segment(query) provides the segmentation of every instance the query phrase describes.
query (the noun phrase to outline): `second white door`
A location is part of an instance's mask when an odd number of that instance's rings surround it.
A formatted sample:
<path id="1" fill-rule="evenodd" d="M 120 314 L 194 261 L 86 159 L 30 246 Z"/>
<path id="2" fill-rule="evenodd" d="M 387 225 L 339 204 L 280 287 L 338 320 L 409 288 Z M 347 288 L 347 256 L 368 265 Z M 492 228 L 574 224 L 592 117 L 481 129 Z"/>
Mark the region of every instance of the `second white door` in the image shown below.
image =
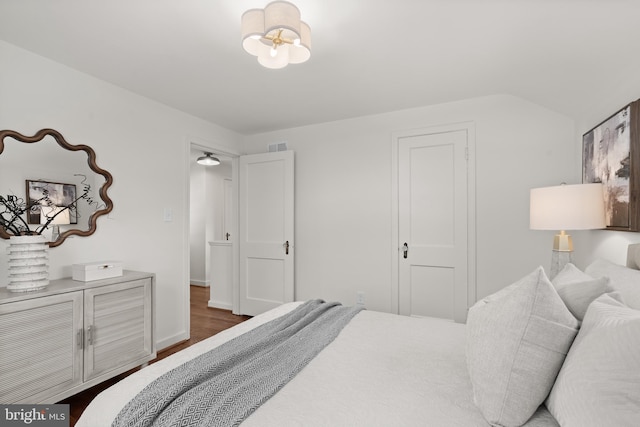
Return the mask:
<path id="1" fill-rule="evenodd" d="M 467 155 L 468 133 L 466 129 L 458 130 L 417 132 L 398 137 L 398 179 L 399 261 L 399 312 L 406 315 L 438 317 L 463 322 L 466 316 L 467 302 Z"/>
<path id="2" fill-rule="evenodd" d="M 283 151 L 269 153 L 241 156 L 239 162 L 239 243 L 240 247 L 239 284 L 239 304 L 240 314 L 257 315 L 294 299 L 294 151 Z"/>

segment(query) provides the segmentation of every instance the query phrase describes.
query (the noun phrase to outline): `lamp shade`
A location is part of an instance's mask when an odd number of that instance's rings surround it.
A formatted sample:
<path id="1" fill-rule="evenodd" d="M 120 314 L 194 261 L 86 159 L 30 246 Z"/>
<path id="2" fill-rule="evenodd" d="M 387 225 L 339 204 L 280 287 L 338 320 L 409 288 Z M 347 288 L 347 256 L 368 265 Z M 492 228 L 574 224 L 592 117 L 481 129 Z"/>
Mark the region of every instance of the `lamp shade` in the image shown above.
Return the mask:
<path id="1" fill-rule="evenodd" d="M 293 39 L 299 36 L 300 32 L 300 10 L 294 5 L 286 1 L 275 1 L 268 4 L 264 10 L 264 30 L 267 34 L 273 31 L 283 31 L 282 36 Z"/>
<path id="2" fill-rule="evenodd" d="M 63 225 L 70 224 L 70 216 L 68 207 L 52 206 L 41 206 L 40 223 L 45 225 L 53 216 L 53 220 L 48 224 L 55 225 Z"/>
<path id="3" fill-rule="evenodd" d="M 301 29 L 300 32 L 300 38 L 298 42 L 294 42 L 294 44 L 289 47 L 289 63 L 295 64 L 302 63 L 306 61 L 310 58 L 311 50 L 311 32 L 309 27 L 306 23 L 301 21 L 300 24 Z"/>
<path id="4" fill-rule="evenodd" d="M 530 228 L 537 230 L 576 230 L 597 229 L 606 228 L 603 192 L 602 183 L 587 184 L 563 185 L 530 189 Z"/>
<path id="5" fill-rule="evenodd" d="M 275 69 L 283 68 L 288 65 L 289 61 L 289 46 L 285 45 L 282 45 L 276 48 L 271 47 L 261 43 L 258 52 L 258 62 L 266 68 Z M 273 51 L 276 54 L 272 54 L 272 49 Z"/>
<path id="6" fill-rule="evenodd" d="M 259 48 L 262 43 L 260 39 L 264 33 L 264 10 L 260 9 L 252 9 L 245 12 L 242 16 L 241 21 L 243 48 L 249 53 L 257 57 Z"/>

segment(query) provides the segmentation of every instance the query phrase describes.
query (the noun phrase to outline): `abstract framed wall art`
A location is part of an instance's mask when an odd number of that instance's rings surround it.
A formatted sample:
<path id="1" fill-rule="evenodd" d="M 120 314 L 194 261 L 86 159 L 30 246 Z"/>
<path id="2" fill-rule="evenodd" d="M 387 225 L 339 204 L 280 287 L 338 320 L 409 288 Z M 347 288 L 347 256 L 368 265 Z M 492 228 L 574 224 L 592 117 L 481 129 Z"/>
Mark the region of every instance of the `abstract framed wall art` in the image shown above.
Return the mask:
<path id="1" fill-rule="evenodd" d="M 26 180 L 26 188 L 28 208 L 27 213 L 27 220 L 28 224 L 41 224 L 41 213 L 40 206 L 44 198 L 48 198 L 53 206 L 65 207 L 73 204 L 76 199 L 76 184 L 57 183 L 39 180 Z M 69 209 L 69 214 L 70 224 L 77 224 L 77 213 L 75 209 Z"/>
<path id="2" fill-rule="evenodd" d="M 638 201 L 638 192 L 640 188 L 640 119 L 640 100 L 629 104 L 583 135 L 583 183 L 603 183 L 603 188 L 607 229 L 625 231 L 640 231 L 640 207 Z"/>

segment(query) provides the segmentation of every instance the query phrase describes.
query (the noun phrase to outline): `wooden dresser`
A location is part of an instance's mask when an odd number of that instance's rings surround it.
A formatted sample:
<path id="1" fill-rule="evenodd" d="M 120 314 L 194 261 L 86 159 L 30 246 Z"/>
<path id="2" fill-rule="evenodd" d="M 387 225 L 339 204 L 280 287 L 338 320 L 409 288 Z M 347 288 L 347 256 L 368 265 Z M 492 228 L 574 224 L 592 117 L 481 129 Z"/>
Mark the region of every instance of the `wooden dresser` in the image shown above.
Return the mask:
<path id="1" fill-rule="evenodd" d="M 46 289 L 34 292 L 16 293 L 0 287 L 0 404 L 21 403 L 54 403 L 121 373 L 148 362 L 156 357 L 155 332 L 155 274 L 125 270 L 122 276 L 88 282 L 75 281 L 70 278 L 52 280 Z"/>

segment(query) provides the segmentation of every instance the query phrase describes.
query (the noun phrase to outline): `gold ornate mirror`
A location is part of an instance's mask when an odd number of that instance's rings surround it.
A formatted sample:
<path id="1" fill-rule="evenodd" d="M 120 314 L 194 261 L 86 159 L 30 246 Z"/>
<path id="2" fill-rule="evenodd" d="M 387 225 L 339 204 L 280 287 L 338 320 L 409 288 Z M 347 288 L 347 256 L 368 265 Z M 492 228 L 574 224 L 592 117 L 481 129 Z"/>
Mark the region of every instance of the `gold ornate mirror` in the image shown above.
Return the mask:
<path id="1" fill-rule="evenodd" d="M 67 142 L 58 131 L 51 129 L 43 129 L 32 136 L 26 136 L 11 130 L 0 130 L 0 237 L 7 239 L 14 235 L 23 234 L 41 234 L 47 236 L 49 247 L 59 246 L 69 236 L 90 236 L 96 231 L 96 219 L 111 212 L 113 204 L 107 193 L 108 188 L 112 185 L 113 179 L 111 174 L 96 164 L 96 155 L 93 149 L 86 145 L 73 145 Z"/>

